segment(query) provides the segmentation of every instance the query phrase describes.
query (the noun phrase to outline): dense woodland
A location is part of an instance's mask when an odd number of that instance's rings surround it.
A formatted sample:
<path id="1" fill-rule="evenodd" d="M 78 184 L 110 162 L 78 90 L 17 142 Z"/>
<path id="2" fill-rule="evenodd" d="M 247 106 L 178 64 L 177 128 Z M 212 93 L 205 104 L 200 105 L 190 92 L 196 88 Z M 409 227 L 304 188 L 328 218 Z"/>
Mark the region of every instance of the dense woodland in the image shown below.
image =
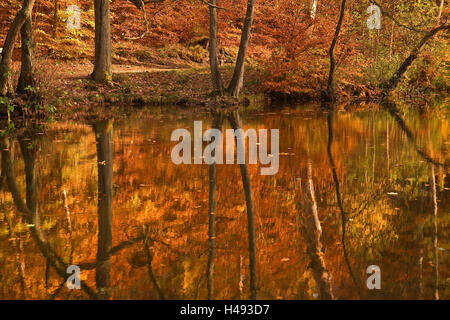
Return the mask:
<path id="1" fill-rule="evenodd" d="M 410 96 L 448 93 L 448 8 L 445 0 L 413 1 L 372 1 L 268 0 L 262 1 L 228 0 L 215 1 L 191 0 L 109 1 L 60 0 L 24 1 L 0 0 L 0 40 L 3 45 L 0 84 L 3 105 L 30 105 L 32 100 L 40 100 L 36 105 L 52 110 L 56 107 L 93 102 L 165 102 L 203 104 L 213 96 L 252 97 L 259 95 L 273 100 L 286 99 L 332 101 L 346 99 L 375 99 L 392 94 Z M 67 21 L 73 14 L 66 9 L 73 4 L 80 8 L 80 28 L 68 28 Z M 368 29 L 368 20 L 375 12 L 367 9 L 375 5 L 381 10 L 381 28 Z M 12 99 L 18 93 L 27 97 Z"/>

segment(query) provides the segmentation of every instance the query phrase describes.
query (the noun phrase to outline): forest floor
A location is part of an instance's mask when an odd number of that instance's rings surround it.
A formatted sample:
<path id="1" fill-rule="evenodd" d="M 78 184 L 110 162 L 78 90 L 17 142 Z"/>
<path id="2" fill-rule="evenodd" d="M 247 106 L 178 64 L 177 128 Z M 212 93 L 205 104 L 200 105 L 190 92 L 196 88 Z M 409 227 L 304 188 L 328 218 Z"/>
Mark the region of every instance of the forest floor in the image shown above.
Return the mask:
<path id="1" fill-rule="evenodd" d="M 50 105 L 55 105 L 58 109 L 58 113 L 66 113 L 83 112 L 100 104 L 153 105 L 207 106 L 212 103 L 211 94 L 212 90 L 209 65 L 181 66 L 150 64 L 144 65 L 112 64 L 113 78 L 110 83 L 99 83 L 90 79 L 90 74 L 93 69 L 93 64 L 88 61 L 64 62 L 47 60 L 38 67 L 42 93 Z M 246 70 L 245 82 L 241 100 L 246 102 L 263 99 L 265 95 L 260 93 L 259 81 L 260 77 L 258 70 L 250 65 Z M 225 84 L 232 78 L 233 64 L 225 65 L 221 68 Z"/>

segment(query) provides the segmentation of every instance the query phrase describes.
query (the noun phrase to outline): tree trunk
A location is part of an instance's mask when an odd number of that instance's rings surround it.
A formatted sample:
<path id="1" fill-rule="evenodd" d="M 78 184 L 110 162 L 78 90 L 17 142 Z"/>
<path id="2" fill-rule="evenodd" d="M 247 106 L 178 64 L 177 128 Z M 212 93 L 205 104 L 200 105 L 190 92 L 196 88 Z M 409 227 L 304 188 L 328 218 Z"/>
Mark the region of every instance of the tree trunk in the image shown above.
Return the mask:
<path id="1" fill-rule="evenodd" d="M 298 196 L 299 211 L 301 212 L 301 225 L 307 248 L 307 252 L 311 262 L 310 264 L 316 284 L 319 295 L 319 299 L 323 299 L 330 300 L 334 299 L 331 286 L 331 275 L 326 268 L 321 240 L 322 231 L 319 218 L 315 196 L 314 186 L 312 178 L 312 164 L 310 159 L 308 159 L 308 172 L 307 177 L 301 187 L 302 194 Z"/>
<path id="2" fill-rule="evenodd" d="M 326 95 L 326 99 L 329 101 L 336 101 L 335 88 L 335 80 L 336 62 L 334 52 L 337 42 L 342 26 L 345 13 L 346 0 L 342 0 L 339 19 L 336 27 L 335 32 L 330 49 L 329 53 L 330 59 L 330 68 L 328 81 L 328 85 Z"/>
<path id="3" fill-rule="evenodd" d="M 3 46 L 2 54 L 2 58 L 0 64 L 0 96 L 5 96 L 8 92 L 8 83 L 10 78 L 11 72 L 10 68 L 15 42 L 17 38 L 20 28 L 21 29 L 27 18 L 31 16 L 32 9 L 34 4 L 34 0 L 25 0 L 21 9 L 17 14 L 9 30 Z"/>
<path id="4" fill-rule="evenodd" d="M 441 0 L 438 13 L 437 20 L 439 24 L 441 18 L 444 6 L 444 4 L 445 0 Z"/>
<path id="5" fill-rule="evenodd" d="M 21 53 L 21 68 L 20 75 L 18 83 L 17 92 L 21 93 L 25 93 L 27 87 L 34 87 L 33 64 L 34 59 L 33 36 L 31 14 L 30 14 L 23 25 L 22 24 L 21 33 L 22 48 Z"/>
<path id="6" fill-rule="evenodd" d="M 229 94 L 234 97 L 238 97 L 243 85 L 244 67 L 245 60 L 249 42 L 250 38 L 252 25 L 253 21 L 254 12 L 255 0 L 248 0 L 245 20 L 242 32 L 239 50 L 235 68 L 233 76 L 228 89 Z"/>
<path id="7" fill-rule="evenodd" d="M 54 0 L 53 23 L 53 38 L 56 39 L 57 37 L 58 19 L 58 0 Z"/>
<path id="8" fill-rule="evenodd" d="M 113 199 L 113 190 L 112 186 L 113 180 L 113 155 L 114 151 L 113 138 L 113 131 L 112 120 L 98 122 L 94 126 L 94 130 L 96 135 L 97 147 L 98 177 L 98 240 L 97 263 L 96 274 L 97 294 L 100 299 L 109 299 L 110 283 L 111 256 L 110 252 L 112 245 Z"/>
<path id="9" fill-rule="evenodd" d="M 247 164 L 240 164 L 240 169 L 245 193 L 247 212 L 247 219 L 249 250 L 250 285 L 251 294 L 250 297 L 253 301 L 257 299 L 257 286 L 256 263 L 256 246 L 255 223 L 255 210 L 249 173 Z M 242 129 L 242 125 L 238 111 L 235 111 L 230 114 L 229 119 L 231 125 L 234 130 Z M 246 143 L 244 139 L 236 139 L 236 144 Z M 237 149 L 238 151 L 240 147 L 237 144 Z M 243 151 L 244 146 L 242 146 Z"/>
<path id="10" fill-rule="evenodd" d="M 427 43 L 427 41 L 434 37 L 438 33 L 443 30 L 447 30 L 450 29 L 450 25 L 446 23 L 429 31 L 425 35 L 419 43 L 419 44 L 414 47 L 410 54 L 391 78 L 381 86 L 384 87 L 385 93 L 387 93 L 395 89 L 405 73 L 416 58 L 417 58 L 421 48 Z"/>
<path id="11" fill-rule="evenodd" d="M 94 70 L 92 76 L 94 80 L 101 81 L 111 81 L 112 77 L 111 60 L 111 43 L 110 20 L 109 0 L 94 0 L 95 18 L 95 53 Z"/>
<path id="12" fill-rule="evenodd" d="M 315 20 L 317 11 L 317 0 L 312 0 L 310 12 L 310 18 L 313 20 Z"/>
<path id="13" fill-rule="evenodd" d="M 210 63 L 211 73 L 213 85 L 213 89 L 215 93 L 222 93 L 224 88 L 223 83 L 220 72 L 218 68 L 217 45 L 217 17 L 216 0 L 211 0 L 209 8 L 210 12 L 210 30 L 209 49 Z"/>

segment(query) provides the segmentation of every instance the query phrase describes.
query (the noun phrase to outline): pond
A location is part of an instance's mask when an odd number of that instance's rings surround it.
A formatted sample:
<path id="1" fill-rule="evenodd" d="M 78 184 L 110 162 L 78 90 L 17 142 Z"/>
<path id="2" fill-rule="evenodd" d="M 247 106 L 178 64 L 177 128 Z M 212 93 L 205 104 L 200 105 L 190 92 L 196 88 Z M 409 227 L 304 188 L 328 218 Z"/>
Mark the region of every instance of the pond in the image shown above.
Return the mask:
<path id="1" fill-rule="evenodd" d="M 210 209 L 210 164 L 174 164 L 170 155 L 177 142 L 170 141 L 173 130 L 184 128 L 193 133 L 194 121 L 202 120 L 204 131 L 212 125 L 213 117 L 205 111 L 138 110 L 116 120 L 84 122 L 58 122 L 20 129 L 2 138 L 2 172 L 0 198 L 0 299 L 87 299 L 91 298 L 132 299 L 314 299 L 321 296 L 314 276 L 318 273 L 326 274 L 334 297 L 340 299 L 420 299 L 449 298 L 449 250 L 450 172 L 450 128 L 447 114 L 422 113 L 413 109 L 392 110 L 381 107 L 361 109 L 338 108 L 331 112 L 312 106 L 301 105 L 262 109 L 240 113 L 243 129 L 279 129 L 279 153 L 279 168 L 275 175 L 260 175 L 261 164 L 219 164 L 215 167 L 216 208 Z M 67 269 L 72 264 L 80 269 L 81 289 L 69 289 L 66 283 Z M 315 210 L 321 233 L 319 239 L 307 235 L 312 229 L 304 217 Z M 380 288 L 370 290 L 366 280 L 372 275 L 366 272 L 369 266 L 379 266 Z M 254 207 L 250 216 L 240 168 L 247 173 Z M 305 186 L 312 187 L 313 201 L 309 204 Z M 230 122 L 224 121 L 224 128 L 230 128 Z"/>

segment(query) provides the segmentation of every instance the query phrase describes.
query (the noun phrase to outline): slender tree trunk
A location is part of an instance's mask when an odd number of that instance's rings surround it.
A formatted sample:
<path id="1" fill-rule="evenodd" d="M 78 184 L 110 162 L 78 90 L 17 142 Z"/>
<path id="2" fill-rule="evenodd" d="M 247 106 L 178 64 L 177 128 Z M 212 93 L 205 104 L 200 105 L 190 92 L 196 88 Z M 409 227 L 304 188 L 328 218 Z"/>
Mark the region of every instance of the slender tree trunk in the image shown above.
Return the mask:
<path id="1" fill-rule="evenodd" d="M 438 33 L 443 30 L 447 30 L 450 29 L 450 25 L 446 23 L 440 26 L 433 29 L 426 33 L 422 39 L 413 49 L 408 57 L 404 61 L 398 69 L 391 78 L 387 82 L 382 85 L 386 93 L 387 93 L 395 89 L 402 78 L 410 66 L 418 56 L 421 49 L 424 45 Z"/>
<path id="2" fill-rule="evenodd" d="M 247 219 L 249 250 L 249 257 L 250 279 L 250 289 L 251 293 L 250 297 L 253 301 L 257 299 L 257 286 L 256 263 L 256 246 L 255 223 L 255 210 L 249 173 L 247 164 L 240 164 L 240 169 L 245 193 L 247 212 Z M 231 125 L 234 130 L 242 129 L 242 124 L 239 115 L 238 111 L 235 111 L 230 114 L 229 119 Z M 246 143 L 241 139 L 235 139 L 237 144 Z"/>
<path id="3" fill-rule="evenodd" d="M 331 275 L 326 268 L 321 240 L 322 231 L 319 218 L 315 196 L 314 186 L 312 178 L 312 164 L 310 159 L 308 159 L 308 172 L 307 177 L 301 187 L 301 195 L 298 195 L 299 210 L 301 213 L 301 225 L 307 248 L 307 252 L 311 262 L 310 264 L 319 294 L 319 299 L 325 299 L 330 300 L 334 299 L 331 286 Z"/>
<path id="4" fill-rule="evenodd" d="M 327 90 L 326 95 L 326 100 L 331 101 L 336 101 L 335 86 L 335 80 L 336 62 L 334 52 L 343 23 L 345 12 L 346 0 L 342 0 L 339 19 L 336 27 L 335 32 L 330 49 L 329 53 L 330 59 L 330 66 L 328 82 Z"/>
<path id="5" fill-rule="evenodd" d="M 58 20 L 58 0 L 54 0 L 53 23 L 53 36 L 55 40 L 57 36 Z"/>
<path id="6" fill-rule="evenodd" d="M 214 92 L 221 94 L 224 88 L 223 83 L 220 72 L 218 67 L 217 46 L 217 17 L 216 0 L 210 0 L 210 4 L 209 8 L 210 12 L 210 31 L 209 48 L 210 64 L 211 72 L 213 87 Z"/>
<path id="7" fill-rule="evenodd" d="M 21 69 L 18 83 L 17 92 L 21 93 L 25 93 L 27 87 L 34 87 L 34 77 L 33 73 L 34 69 L 33 65 L 34 57 L 33 33 L 32 26 L 31 13 L 27 18 L 21 29 L 21 38 L 22 44 Z"/>
<path id="8" fill-rule="evenodd" d="M 310 12 L 310 18 L 313 20 L 315 20 L 317 11 L 317 0 L 312 0 Z"/>
<path id="9" fill-rule="evenodd" d="M 248 0 L 245 20 L 242 32 L 238 55 L 232 79 L 228 88 L 228 93 L 234 97 L 238 97 L 241 90 L 243 86 L 244 68 L 245 60 L 246 56 L 251 33 L 252 23 L 253 23 L 254 9 L 256 0 Z"/>
<path id="10" fill-rule="evenodd" d="M 438 13 L 437 20 L 439 23 L 442 15 L 442 14 L 444 6 L 444 4 L 445 0 L 441 0 Z"/>
<path id="11" fill-rule="evenodd" d="M 11 74 L 11 70 L 10 68 L 15 42 L 17 38 L 18 34 L 21 29 L 27 18 L 31 16 L 32 9 L 34 4 L 34 0 L 25 0 L 21 9 L 17 14 L 9 30 L 3 46 L 2 54 L 2 58 L 0 64 L 0 96 L 5 96 L 8 92 L 8 84 Z"/>
<path id="12" fill-rule="evenodd" d="M 94 130 L 96 135 L 97 147 L 98 177 L 98 242 L 97 261 L 96 274 L 97 294 L 100 299 L 109 299 L 110 292 L 110 280 L 111 258 L 110 252 L 112 245 L 113 199 L 113 156 L 114 152 L 113 137 L 113 126 L 111 120 L 98 122 L 94 124 Z"/>
<path id="13" fill-rule="evenodd" d="M 111 81 L 112 77 L 111 60 L 111 43 L 110 20 L 109 0 L 94 0 L 95 18 L 95 53 L 94 70 L 92 76 L 94 80 L 101 81 Z"/>
<path id="14" fill-rule="evenodd" d="M 389 52 L 389 61 L 393 60 L 392 59 L 393 50 L 394 34 L 394 22 L 392 22 L 391 33 L 390 41 Z"/>

